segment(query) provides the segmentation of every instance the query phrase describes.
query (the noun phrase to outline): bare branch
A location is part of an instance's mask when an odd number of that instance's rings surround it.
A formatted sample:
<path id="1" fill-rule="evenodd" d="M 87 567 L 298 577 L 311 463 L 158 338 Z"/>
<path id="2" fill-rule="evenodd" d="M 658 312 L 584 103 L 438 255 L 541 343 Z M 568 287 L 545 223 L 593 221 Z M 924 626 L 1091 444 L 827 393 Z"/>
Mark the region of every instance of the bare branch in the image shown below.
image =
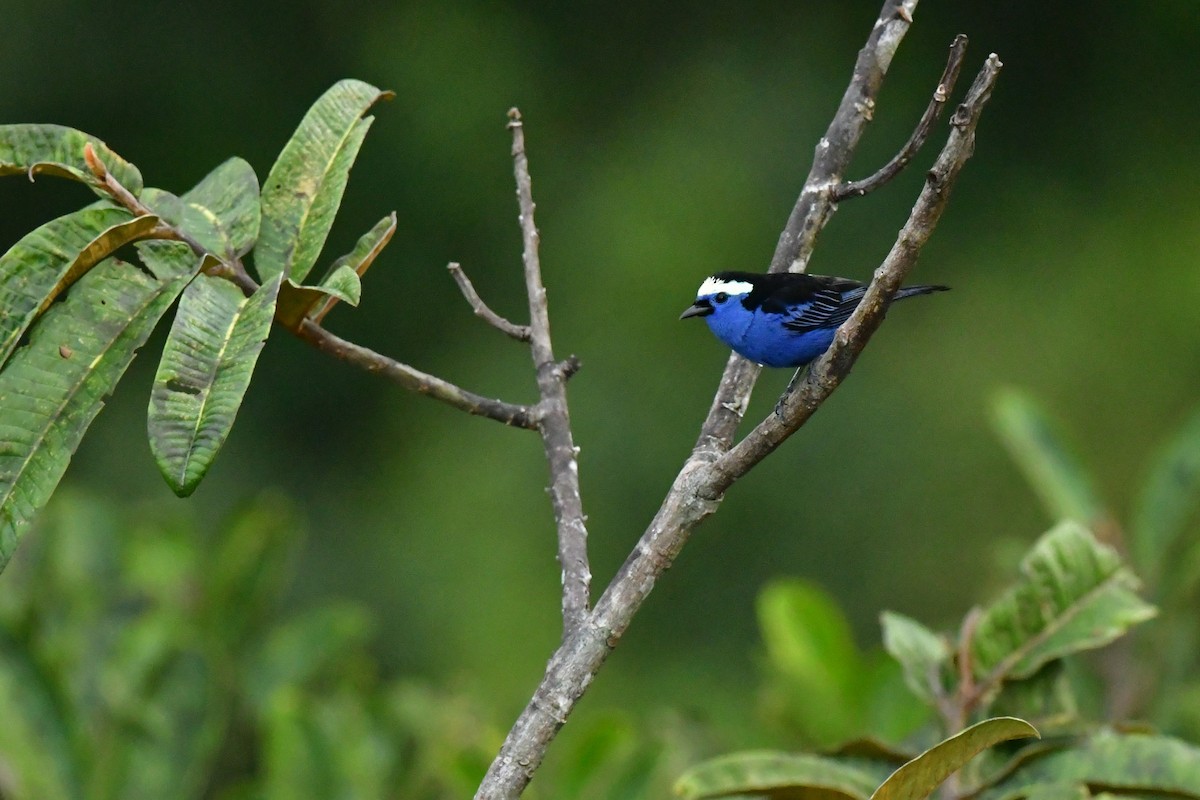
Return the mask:
<path id="1" fill-rule="evenodd" d="M 673 563 L 695 527 L 715 511 L 728 488 L 805 422 L 843 379 L 883 317 L 887 302 L 913 264 L 941 215 L 954 182 L 973 149 L 975 128 L 1000 70 L 1000 60 L 991 55 L 952 120 L 953 129 L 893 249 L 884 260 L 858 309 L 840 330 L 831 349 L 811 366 L 808 376 L 783 406 L 783 419 L 772 414 L 731 451 L 715 459 L 702 440 L 676 478 L 655 517 L 582 626 L 569 635 L 551 659 L 532 700 L 515 723 L 476 794 L 477 799 L 517 798 L 532 776 L 553 737 L 617 643 L 660 576 Z M 725 376 L 738 372 L 734 363 Z"/>
<path id="2" fill-rule="evenodd" d="M 530 314 L 529 339 L 540 394 L 538 423 L 551 476 L 550 492 L 558 533 L 558 557 L 562 570 L 562 606 L 564 639 L 580 628 L 589 613 L 591 576 L 587 548 L 587 531 L 580 490 L 578 467 L 578 450 L 573 441 L 566 394 L 567 379 L 578 367 L 578 360 L 565 369 L 555 361 L 550 332 L 547 298 L 541 275 L 539 253 L 540 236 L 535 225 L 531 183 L 520 111 L 514 108 L 509 111 L 509 128 L 512 133 L 512 149 L 523 242 L 523 259 Z"/>
<path id="3" fill-rule="evenodd" d="M 715 484 L 720 492 L 776 448 L 808 419 L 849 373 L 854 362 L 883 319 L 888 303 L 909 271 L 914 267 L 922 247 L 928 241 L 946 206 L 952 188 L 962 168 L 973 152 L 976 126 L 1003 64 L 993 53 L 986 61 L 965 99 L 951 119 L 952 130 L 947 142 L 927 177 L 925 185 L 894 245 L 877 271 L 862 300 L 847 322 L 840 327 L 830 349 L 812 364 L 798 388 L 783 400 L 780 414 L 771 414 L 740 442 L 720 458 L 714 468 L 725 476 Z"/>
<path id="4" fill-rule="evenodd" d="M 951 45 L 946 66 L 929 103 L 920 121 L 907 142 L 897 154 L 874 174 L 864 179 L 840 184 L 833 192 L 833 201 L 837 202 L 852 197 L 861 197 L 891 181 L 908 165 L 927 140 L 957 81 L 966 52 L 968 40 L 964 34 L 958 34 Z"/>
<path id="5" fill-rule="evenodd" d="M 292 333 L 323 352 L 373 373 L 379 374 L 406 389 L 436 399 L 465 412 L 499 421 L 511 426 L 528 429 L 537 429 L 538 409 L 477 395 L 440 378 L 423 372 L 364 347 L 340 338 L 307 318 Z"/>
<path id="6" fill-rule="evenodd" d="M 515 324 L 500 316 L 490 309 L 474 289 L 473 284 L 457 262 L 450 262 L 447 267 L 463 295 L 475 314 L 503 333 L 519 341 L 529 342 L 531 334 L 529 326 Z"/>
<path id="7" fill-rule="evenodd" d="M 769 271 L 805 272 L 818 235 L 837 209 L 832 191 L 840 184 L 874 111 L 875 100 L 896 50 L 910 26 L 918 0 L 885 0 L 867 41 L 858 55 L 850 83 L 825 134 L 818 143 L 808 177 L 778 241 Z M 695 447 L 695 452 L 713 459 L 728 448 L 740 423 L 759 372 L 759 367 L 736 355 L 731 355 Z"/>

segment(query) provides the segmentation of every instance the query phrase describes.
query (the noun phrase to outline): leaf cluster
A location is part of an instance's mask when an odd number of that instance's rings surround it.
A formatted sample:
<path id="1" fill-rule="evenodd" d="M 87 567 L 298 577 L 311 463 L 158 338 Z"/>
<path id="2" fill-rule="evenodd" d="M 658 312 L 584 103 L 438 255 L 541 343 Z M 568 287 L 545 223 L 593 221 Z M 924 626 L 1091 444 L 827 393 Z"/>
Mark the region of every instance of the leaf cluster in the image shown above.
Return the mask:
<path id="1" fill-rule="evenodd" d="M 926 797 L 940 788 L 944 798 L 1088 797 L 1094 794 L 1164 794 L 1200 798 L 1200 748 L 1164 735 L 1099 726 L 1082 711 L 1089 691 L 1078 666 L 1080 655 L 1106 647 L 1158 611 L 1138 595 L 1139 581 L 1117 553 L 1078 522 L 1065 521 L 1040 538 L 1021 561 L 1018 578 L 991 604 L 970 610 L 956 635 L 943 634 L 894 611 L 882 614 L 883 646 L 892 661 L 888 668 L 856 650 L 841 612 L 820 590 L 794 581 L 767 587 L 760 602 L 760 615 L 772 679 L 768 701 L 805 739 L 822 747 L 818 752 L 753 751 L 722 756 L 691 767 L 675 784 L 682 797 L 842 798 L 849 800 Z M 834 744 L 850 732 L 860 737 Z M 890 673 L 901 681 L 874 678 Z"/>
<path id="2" fill-rule="evenodd" d="M 57 125 L 0 124 L 0 175 L 53 175 L 81 182 L 102 199 L 33 229 L 0 256 L 0 571 L 9 560 L 24 527 L 54 491 L 82 437 L 142 345 L 173 304 L 176 310 L 159 362 L 149 403 L 147 428 L 152 453 L 167 483 L 181 497 L 192 493 L 208 471 L 231 429 L 274 320 L 294 330 L 324 317 L 339 300 L 357 306 L 361 293 L 360 278 L 397 227 L 392 213 L 361 238 L 352 252 L 333 261 L 325 278 L 314 286 L 303 284 L 318 259 L 337 212 L 351 167 L 373 119 L 364 113 L 387 93 L 360 81 L 344 80 L 331 87 L 310 109 L 272 167 L 262 188 L 252 167 L 240 158 L 231 158 L 182 195 L 145 185 L 140 171 L 91 135 Z"/>

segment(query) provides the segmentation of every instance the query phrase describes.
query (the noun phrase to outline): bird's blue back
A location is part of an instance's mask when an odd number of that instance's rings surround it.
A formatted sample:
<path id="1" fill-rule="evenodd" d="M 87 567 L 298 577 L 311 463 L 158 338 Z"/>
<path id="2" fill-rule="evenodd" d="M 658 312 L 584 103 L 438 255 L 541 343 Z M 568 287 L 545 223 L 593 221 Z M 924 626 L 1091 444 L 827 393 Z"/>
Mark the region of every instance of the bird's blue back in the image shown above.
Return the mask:
<path id="1" fill-rule="evenodd" d="M 712 276 L 702 285 L 693 308 L 703 315 L 711 331 L 723 342 L 744 357 L 769 367 L 800 367 L 813 361 L 828 349 L 839 327 L 859 304 L 866 290 L 865 284 L 846 279 L 788 273 L 764 275 L 749 273 L 725 272 Z M 894 300 L 945 289 L 940 286 L 914 286 L 900 289 Z"/>

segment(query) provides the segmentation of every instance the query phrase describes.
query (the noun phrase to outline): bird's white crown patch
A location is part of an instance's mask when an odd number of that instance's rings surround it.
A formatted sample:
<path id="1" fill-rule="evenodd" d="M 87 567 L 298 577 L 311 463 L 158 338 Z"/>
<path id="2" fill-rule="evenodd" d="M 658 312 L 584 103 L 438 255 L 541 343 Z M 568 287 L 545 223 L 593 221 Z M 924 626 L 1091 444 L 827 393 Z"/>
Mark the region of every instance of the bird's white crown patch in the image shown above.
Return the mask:
<path id="1" fill-rule="evenodd" d="M 754 285 L 745 281 L 735 281 L 723 280 L 713 277 L 709 277 L 703 282 L 698 291 L 697 298 L 722 292 L 731 295 L 737 295 L 746 294 L 752 291 Z"/>

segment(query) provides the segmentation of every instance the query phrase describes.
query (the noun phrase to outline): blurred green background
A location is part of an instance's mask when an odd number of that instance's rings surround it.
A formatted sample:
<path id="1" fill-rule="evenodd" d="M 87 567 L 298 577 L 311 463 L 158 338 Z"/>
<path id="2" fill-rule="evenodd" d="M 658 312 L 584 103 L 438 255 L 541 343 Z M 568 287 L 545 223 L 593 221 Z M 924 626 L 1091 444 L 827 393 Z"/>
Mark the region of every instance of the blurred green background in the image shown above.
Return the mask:
<path id="1" fill-rule="evenodd" d="M 231 2 L 184 4 L 6 0 L 0 121 L 64 123 L 95 134 L 142 169 L 148 184 L 182 192 L 231 154 L 248 158 L 262 177 L 310 103 L 339 77 L 358 77 L 397 93 L 379 108 L 323 260 L 327 264 L 390 209 L 400 214 L 397 235 L 367 277 L 360 309 L 339 308 L 326 322 L 336 333 L 483 393 L 528 402 L 535 392 L 527 351 L 474 319 L 444 269 L 459 260 L 493 308 L 521 322 L 525 317 L 505 110 L 517 104 L 524 112 L 557 349 L 585 363 L 570 390 L 597 585 L 604 585 L 641 533 L 692 443 L 727 355 L 701 325 L 676 322 L 704 275 L 723 269 L 763 270 L 879 5 L 877 0 L 674 4 Z M 935 623 L 958 619 L 1011 541 L 1030 542 L 1048 522 L 987 425 L 989 398 L 1002 385 L 1026 386 L 1068 421 L 1106 496 L 1127 502 L 1129 475 L 1141 472 L 1152 448 L 1194 408 L 1200 392 L 1198 122 L 1195 82 L 1200 12 L 1192 0 L 1133 3 L 925 3 L 897 56 L 851 178 L 871 172 L 902 144 L 926 103 L 955 32 L 972 37 L 963 85 L 990 51 L 1006 64 L 967 170 L 915 276 L 956 290 L 895 310 L 842 389 L 798 436 L 736 486 L 661 583 L 579 710 L 675 706 L 730 727 L 749 722 L 758 671 L 753 596 L 768 578 L 791 574 L 821 582 L 846 608 L 863 644 L 877 641 L 877 613 L 887 606 Z M 379 618 L 378 652 L 390 674 L 427 679 L 481 697 L 505 723 L 526 701 L 559 637 L 558 575 L 545 467 L 538 437 L 463 415 L 349 368 L 281 334 L 270 341 L 231 439 L 187 508 L 205 526 L 266 487 L 297 500 L 312 529 L 290 601 L 298 609 L 332 596 L 365 601 Z M 178 505 L 154 468 L 143 429 L 154 356 L 137 361 L 82 445 L 64 482 L 136 506 Z M 823 236 L 811 270 L 866 279 L 888 249 L 940 144 L 940 132 L 906 175 L 868 199 L 846 202 Z M 76 185 L 0 183 L 0 241 L 6 247 L 33 226 L 88 199 Z M 750 417 L 766 415 L 789 376 L 772 372 L 761 379 Z"/>

